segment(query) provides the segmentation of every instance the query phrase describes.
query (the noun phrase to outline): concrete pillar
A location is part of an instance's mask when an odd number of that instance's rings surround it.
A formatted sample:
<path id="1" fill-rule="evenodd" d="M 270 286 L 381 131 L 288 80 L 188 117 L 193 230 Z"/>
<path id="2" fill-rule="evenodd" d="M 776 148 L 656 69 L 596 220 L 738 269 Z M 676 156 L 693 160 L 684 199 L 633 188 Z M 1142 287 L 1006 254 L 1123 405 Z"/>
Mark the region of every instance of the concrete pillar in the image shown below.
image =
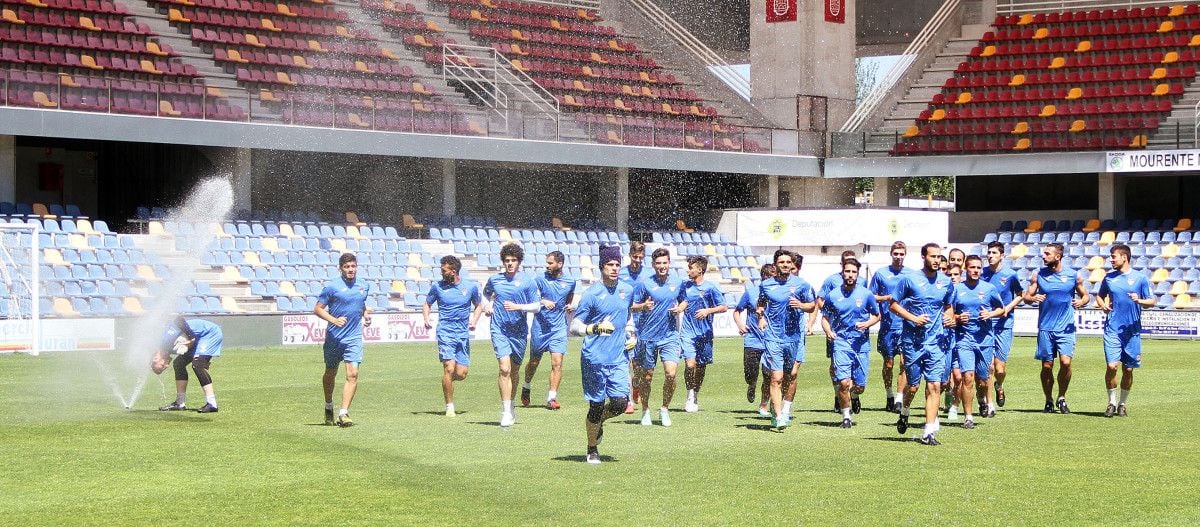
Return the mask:
<path id="1" fill-rule="evenodd" d="M 253 180 L 253 154 L 251 149 L 245 148 L 236 148 L 232 154 L 231 173 L 231 183 L 233 190 L 234 201 L 233 210 L 252 210 Z"/>
<path id="2" fill-rule="evenodd" d="M 1098 216 L 1102 219 L 1119 219 L 1125 217 L 1125 204 L 1124 197 L 1126 193 L 1126 176 L 1116 173 L 1106 173 L 1099 173 L 1098 180 L 1097 208 Z"/>
<path id="3" fill-rule="evenodd" d="M 873 207 L 899 207 L 899 202 L 902 188 L 906 179 L 907 178 L 874 177 L 873 180 Z"/>
<path id="4" fill-rule="evenodd" d="M 759 207 L 774 208 L 779 208 L 779 176 L 768 176 L 759 180 L 758 191 L 758 198 L 757 202 Z"/>
<path id="5" fill-rule="evenodd" d="M 752 103 L 779 128 L 796 129 L 798 120 L 808 123 L 808 115 L 798 116 L 796 96 L 818 96 L 827 98 L 828 118 L 824 126 L 814 123 L 814 127 L 832 130 L 837 129 L 853 112 L 855 90 L 856 0 L 840 0 L 841 7 L 845 12 L 845 24 L 825 21 L 825 0 L 797 0 L 797 21 L 766 23 L 767 1 L 750 1 L 750 43 Z"/>
<path id="6" fill-rule="evenodd" d="M 448 217 L 456 214 L 457 192 L 457 175 L 455 161 L 454 159 L 443 159 L 441 164 L 442 172 L 442 191 L 443 195 L 442 214 Z"/>
<path id="7" fill-rule="evenodd" d="M 16 174 L 15 151 L 15 136 L 7 135 L 0 135 L 0 201 L 12 203 L 16 202 Z"/>
<path id="8" fill-rule="evenodd" d="M 850 178 L 825 179 L 821 178 L 783 178 L 779 183 L 780 190 L 789 193 L 788 208 L 840 208 L 852 206 L 854 194 L 854 180 Z"/>
<path id="9" fill-rule="evenodd" d="M 994 20 L 997 14 L 997 0 L 979 0 L 980 12 L 980 19 L 979 23 L 989 23 Z"/>
<path id="10" fill-rule="evenodd" d="M 616 172 L 616 176 L 615 180 L 616 186 L 616 207 L 615 230 L 618 232 L 628 232 L 629 208 L 629 167 L 619 167 Z"/>

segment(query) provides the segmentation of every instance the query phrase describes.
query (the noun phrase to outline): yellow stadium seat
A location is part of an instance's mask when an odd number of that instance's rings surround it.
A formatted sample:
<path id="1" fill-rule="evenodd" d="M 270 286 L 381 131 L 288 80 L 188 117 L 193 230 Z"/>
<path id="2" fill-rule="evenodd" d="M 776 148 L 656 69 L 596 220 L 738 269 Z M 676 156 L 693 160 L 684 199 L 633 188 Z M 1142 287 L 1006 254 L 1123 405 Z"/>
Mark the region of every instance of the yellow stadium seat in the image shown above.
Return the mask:
<path id="1" fill-rule="evenodd" d="M 756 257 L 752 256 L 749 256 L 745 258 L 748 266 L 755 267 L 755 268 L 760 267 L 759 263 L 757 261 Z"/>
<path id="2" fill-rule="evenodd" d="M 1192 220 L 1189 218 L 1183 218 L 1178 221 L 1177 224 L 1173 230 L 1176 232 L 1180 232 L 1185 231 L 1191 229 L 1192 225 Z"/>
<path id="3" fill-rule="evenodd" d="M 1013 134 L 1023 134 L 1029 132 L 1029 124 L 1025 121 L 1019 121 L 1013 128 L 1011 132 Z"/>
<path id="4" fill-rule="evenodd" d="M 1092 269 L 1089 274 L 1088 281 L 1090 283 L 1099 283 L 1105 278 L 1106 274 L 1103 269 Z"/>
<path id="5" fill-rule="evenodd" d="M 157 277 L 154 270 L 151 266 L 142 264 L 136 266 L 138 278 L 148 281 L 160 281 L 161 279 Z"/>
<path id="6" fill-rule="evenodd" d="M 1011 77 L 1008 86 L 1012 87 L 1019 86 L 1025 84 L 1026 80 L 1025 75 L 1021 74 L 1016 74 Z"/>
<path id="7" fill-rule="evenodd" d="M 1176 296 L 1186 294 L 1188 290 L 1189 283 L 1185 281 L 1175 281 L 1172 285 L 1168 293 Z"/>
<path id="8" fill-rule="evenodd" d="M 499 234 L 501 241 L 506 242 L 510 242 L 515 240 L 508 229 L 500 229 Z"/>
<path id="9" fill-rule="evenodd" d="M 1189 309 L 1193 307 L 1191 295 L 1187 294 L 1182 294 L 1175 297 L 1175 301 L 1173 302 L 1172 307 L 1178 309 Z"/>
<path id="10" fill-rule="evenodd" d="M 1028 138 L 1020 138 L 1014 146 L 1012 150 L 1028 150 L 1031 146 L 1031 140 Z"/>
<path id="11" fill-rule="evenodd" d="M 1168 16 L 1172 17 L 1176 17 L 1185 14 L 1186 10 L 1186 6 L 1182 5 L 1173 5 L 1170 9 Z"/>
<path id="12" fill-rule="evenodd" d="M 148 224 L 148 233 L 151 235 L 162 236 L 166 236 L 167 234 L 163 225 L 161 221 L 150 221 Z"/>
<path id="13" fill-rule="evenodd" d="M 270 236 L 262 238 L 263 249 L 273 252 L 288 252 L 282 250 L 279 246 L 277 242 L 276 238 Z"/>
<path id="14" fill-rule="evenodd" d="M 1034 15 L 1029 13 L 1021 15 L 1017 23 L 1019 25 L 1027 25 L 1033 23 L 1034 19 Z"/>
<path id="15" fill-rule="evenodd" d="M 259 258 L 256 252 L 252 251 L 243 251 L 242 254 L 245 261 L 247 265 L 258 267 L 262 267 L 267 266 Z"/>
<path id="16" fill-rule="evenodd" d="M 289 238 L 295 238 L 296 236 L 293 227 L 289 224 L 283 223 L 279 225 L 279 235 Z"/>
<path id="17" fill-rule="evenodd" d="M 1086 122 L 1081 119 L 1073 121 L 1069 130 L 1070 133 L 1075 133 L 1083 131 L 1086 129 Z"/>
<path id="18" fill-rule="evenodd" d="M 919 127 L 915 125 L 912 125 L 908 127 L 902 137 L 908 138 L 913 137 L 919 135 Z"/>
<path id="19" fill-rule="evenodd" d="M 50 265 L 71 266 L 72 264 L 64 260 L 61 252 L 55 248 L 47 248 L 43 250 L 43 262 Z"/>
<path id="20" fill-rule="evenodd" d="M 79 251 L 95 251 L 96 249 L 88 245 L 87 242 L 86 236 L 82 234 L 68 234 L 68 242 L 70 247 Z"/>
<path id="21" fill-rule="evenodd" d="M 122 305 L 125 310 L 136 315 L 144 314 L 145 310 L 141 303 L 139 298 L 135 297 L 125 297 L 123 300 Z"/>
<path id="22" fill-rule="evenodd" d="M 340 238 L 333 238 L 329 240 L 332 249 L 337 251 L 343 253 L 347 251 L 345 240 Z"/>
<path id="23" fill-rule="evenodd" d="M 1041 231 L 1043 224 L 1041 220 L 1035 220 L 1037 219 L 1029 221 L 1025 230 L 1023 231 L 1026 233 L 1032 233 Z"/>
<path id="24" fill-rule="evenodd" d="M 301 296 L 297 289 L 292 281 L 285 280 L 279 283 L 279 289 L 280 293 L 286 296 Z"/>
<path id="25" fill-rule="evenodd" d="M 210 234 L 216 237 L 231 237 L 233 236 L 223 231 L 221 224 L 213 223 L 209 225 Z"/>
<path id="26" fill-rule="evenodd" d="M 1046 104 L 1039 114 L 1039 117 L 1045 118 L 1054 116 L 1057 112 L 1056 106 L 1052 104 Z"/>
<path id="27" fill-rule="evenodd" d="M 416 253 L 408 253 L 408 265 L 411 267 L 415 267 L 420 268 L 423 264 L 420 255 Z"/>
<path id="28" fill-rule="evenodd" d="M 1167 69 L 1164 67 L 1158 67 L 1153 70 L 1151 74 L 1148 78 L 1150 80 L 1157 80 L 1165 78 L 1167 75 Z"/>
<path id="29" fill-rule="evenodd" d="M 1049 69 L 1058 69 L 1063 67 L 1067 64 L 1064 57 L 1055 57 L 1052 61 L 1048 68 Z"/>
<path id="30" fill-rule="evenodd" d="M 1156 85 L 1151 95 L 1154 96 L 1163 96 L 1169 94 L 1169 84 L 1165 83 L 1161 83 Z"/>
<path id="31" fill-rule="evenodd" d="M 1041 27 L 1043 28 L 1038 28 L 1032 38 L 1034 40 L 1047 38 L 1049 35 L 1049 28 Z"/>
<path id="32" fill-rule="evenodd" d="M 1084 228 L 1083 227 L 1083 232 L 1088 233 L 1093 232 L 1099 229 L 1101 225 L 1101 220 L 1093 218 L 1088 220 L 1087 221 Z"/>
<path id="33" fill-rule="evenodd" d="M 234 313 L 242 313 L 246 311 L 239 306 L 234 298 L 230 296 L 221 296 L 221 304 L 223 308 L 227 311 Z"/>
<path id="34" fill-rule="evenodd" d="M 1115 242 L 1116 233 L 1112 231 L 1106 231 L 1102 233 L 1100 238 L 1097 242 L 1098 245 L 1109 245 Z"/>
<path id="35" fill-rule="evenodd" d="M 79 316 L 78 312 L 74 310 L 69 299 L 60 297 L 56 297 L 53 301 L 53 309 L 55 313 L 62 316 L 71 317 Z"/>
<path id="36" fill-rule="evenodd" d="M 1162 246 L 1161 249 L 1161 256 L 1164 258 L 1169 258 L 1173 257 L 1178 256 L 1179 252 L 1179 246 L 1173 243 L 1169 243 Z"/>
<path id="37" fill-rule="evenodd" d="M 995 45 L 987 45 L 981 52 L 979 56 L 982 57 L 990 57 L 996 53 L 997 49 Z"/>
<path id="38" fill-rule="evenodd" d="M 955 104 L 966 104 L 972 102 L 972 96 L 971 92 L 963 92 L 958 95 L 956 99 Z"/>
<path id="39" fill-rule="evenodd" d="M 1028 253 L 1028 246 L 1022 244 L 1018 244 L 1012 248 L 1009 255 L 1010 258 L 1015 259 L 1023 257 Z"/>
<path id="40" fill-rule="evenodd" d="M 219 281 L 225 282 L 246 283 L 249 281 L 241 273 L 237 266 L 224 266 L 219 278 Z"/>
<path id="41" fill-rule="evenodd" d="M 587 267 L 582 269 L 581 277 L 585 280 L 590 281 L 595 281 L 596 277 L 591 267 Z"/>
<path id="42" fill-rule="evenodd" d="M 402 280 L 392 280 L 391 285 L 390 292 L 402 295 L 407 293 L 407 288 L 405 282 Z"/>
<path id="43" fill-rule="evenodd" d="M 1086 268 L 1087 270 L 1091 271 L 1103 269 L 1105 266 L 1105 261 L 1104 257 L 1100 256 L 1092 256 L 1088 261 Z"/>
<path id="44" fill-rule="evenodd" d="M 945 119 L 946 113 L 944 109 L 939 108 L 934 110 L 934 111 L 931 115 L 928 120 L 933 121 L 939 121 Z"/>
<path id="45" fill-rule="evenodd" d="M 1172 31 L 1176 28 L 1173 21 L 1167 20 L 1168 21 L 1163 21 L 1160 25 L 1157 30 L 1158 33 L 1164 33 Z"/>
<path id="46" fill-rule="evenodd" d="M 730 269 L 730 275 L 733 280 L 737 282 L 741 282 L 746 281 L 742 274 L 739 268 L 734 267 Z"/>
<path id="47" fill-rule="evenodd" d="M 589 255 L 580 255 L 580 264 L 582 268 L 590 269 L 594 267 L 593 263 Z"/>
<path id="48" fill-rule="evenodd" d="M 1157 284 L 1166 281 L 1169 277 L 1169 272 L 1164 268 L 1154 269 L 1150 279 L 1152 283 Z"/>
<path id="49" fill-rule="evenodd" d="M 366 237 L 362 235 L 360 229 L 354 225 L 350 225 L 346 227 L 347 236 L 351 238 L 358 239 L 365 239 Z"/>
<path id="50" fill-rule="evenodd" d="M 94 228 L 90 221 L 86 219 L 76 219 L 77 230 L 82 233 L 87 234 L 100 234 Z"/>
<path id="51" fill-rule="evenodd" d="M 405 278 L 416 280 L 420 279 L 419 267 L 415 267 L 409 266 L 406 271 Z"/>
<path id="52" fill-rule="evenodd" d="M 709 256 L 715 256 L 718 254 L 717 253 L 714 246 L 710 244 L 706 244 L 704 247 L 705 254 Z"/>
<path id="53" fill-rule="evenodd" d="M 1074 52 L 1079 53 L 1090 51 L 1092 48 L 1092 43 L 1088 40 L 1083 40 L 1078 43 L 1076 49 L 1075 47 Z"/>

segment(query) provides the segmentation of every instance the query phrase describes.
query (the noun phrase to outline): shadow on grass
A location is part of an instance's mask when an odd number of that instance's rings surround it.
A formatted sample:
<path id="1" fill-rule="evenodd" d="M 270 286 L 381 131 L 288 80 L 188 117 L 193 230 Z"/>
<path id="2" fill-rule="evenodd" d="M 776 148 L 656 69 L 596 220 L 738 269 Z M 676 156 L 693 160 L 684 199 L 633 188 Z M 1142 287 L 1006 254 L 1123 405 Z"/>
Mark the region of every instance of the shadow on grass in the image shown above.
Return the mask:
<path id="1" fill-rule="evenodd" d="M 1105 416 L 1104 412 L 1086 411 L 1073 411 L 1072 414 L 1080 415 L 1088 417 L 1109 418 Z M 1114 413 L 1114 418 L 1116 417 Z"/>
<path id="2" fill-rule="evenodd" d="M 586 462 L 586 455 L 569 455 L 565 456 L 560 456 L 552 458 L 552 460 L 557 461 L 584 463 Z M 620 460 L 606 455 L 601 455 L 600 458 L 603 463 L 613 462 L 620 462 Z"/>
<path id="3" fill-rule="evenodd" d="M 750 430 L 759 431 L 778 433 L 782 433 L 782 431 L 770 425 L 764 424 L 740 424 L 735 427 L 745 428 Z"/>
<path id="4" fill-rule="evenodd" d="M 803 423 L 802 424 L 810 426 L 814 426 L 834 428 L 841 428 L 841 420 L 832 422 L 822 421 L 811 421 Z"/>
<path id="5" fill-rule="evenodd" d="M 445 410 L 441 411 L 415 411 L 409 413 L 412 415 L 426 415 L 445 416 Z M 461 410 L 456 410 L 456 416 L 466 415 L 469 412 Z"/>
<path id="6" fill-rule="evenodd" d="M 749 414 L 758 415 L 758 410 L 720 410 L 716 413 L 735 414 Z"/>
<path id="7" fill-rule="evenodd" d="M 909 442 L 914 444 L 918 444 L 914 439 L 907 437 L 868 437 L 867 440 L 879 441 L 896 442 Z"/>
<path id="8" fill-rule="evenodd" d="M 488 426 L 499 427 L 500 423 L 499 421 L 474 421 L 469 424 Z"/>
<path id="9" fill-rule="evenodd" d="M 192 423 L 206 423 L 212 421 L 214 418 L 199 414 L 194 411 L 177 411 L 167 412 L 155 410 L 131 410 L 127 412 L 132 417 L 143 420 L 164 421 Z"/>

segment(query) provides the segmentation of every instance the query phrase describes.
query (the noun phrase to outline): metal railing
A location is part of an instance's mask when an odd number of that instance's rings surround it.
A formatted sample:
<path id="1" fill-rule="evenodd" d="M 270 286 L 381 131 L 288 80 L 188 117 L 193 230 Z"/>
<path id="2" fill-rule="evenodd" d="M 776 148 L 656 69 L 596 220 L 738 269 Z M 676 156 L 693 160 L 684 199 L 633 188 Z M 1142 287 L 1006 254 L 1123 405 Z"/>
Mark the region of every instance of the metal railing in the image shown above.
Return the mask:
<path id="1" fill-rule="evenodd" d="M 946 0 L 914 39 L 884 76 L 866 96 L 838 131 L 843 132 L 853 132 L 859 129 L 889 95 L 893 86 L 902 78 L 919 55 L 941 30 L 943 25 L 950 19 L 959 6 L 961 0 Z"/>
<path id="2" fill-rule="evenodd" d="M 508 126 L 508 112 L 511 108 L 509 92 L 519 97 L 519 101 L 529 105 L 533 113 L 543 113 L 558 123 L 561 112 L 558 100 L 547 90 L 518 68 L 506 57 L 491 47 L 451 44 L 443 44 L 443 78 L 449 85 L 451 78 L 477 98 Z"/>
<path id="3" fill-rule="evenodd" d="M 695 59 L 701 63 L 711 72 L 745 100 L 749 101 L 751 97 L 751 85 L 750 81 L 737 72 L 730 64 L 659 7 L 651 0 L 629 0 L 628 4 L 632 6 L 649 21 L 691 53 Z"/>
<path id="4" fill-rule="evenodd" d="M 997 7 L 997 13 L 1001 15 L 1013 15 L 1031 13 L 1059 12 L 1079 10 L 1132 8 L 1152 6 L 1153 7 L 1179 4 L 1180 1 L 1126 0 L 999 0 Z"/>
<path id="5" fill-rule="evenodd" d="M 600 0 L 519 0 L 524 2 L 541 4 L 561 7 L 586 9 L 591 10 L 599 10 L 601 4 Z"/>

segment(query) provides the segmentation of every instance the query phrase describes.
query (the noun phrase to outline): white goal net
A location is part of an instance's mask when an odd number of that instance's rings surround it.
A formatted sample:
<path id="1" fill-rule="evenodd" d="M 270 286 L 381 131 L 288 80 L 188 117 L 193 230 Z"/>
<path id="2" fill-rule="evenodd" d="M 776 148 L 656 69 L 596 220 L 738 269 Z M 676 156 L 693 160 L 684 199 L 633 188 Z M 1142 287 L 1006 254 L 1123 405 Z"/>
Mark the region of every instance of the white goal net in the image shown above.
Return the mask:
<path id="1" fill-rule="evenodd" d="M 40 260 L 39 230 L 36 226 L 27 224 L 4 223 L 0 219 L 0 353 L 25 352 L 36 355 L 40 350 L 40 289 L 39 265 Z"/>

